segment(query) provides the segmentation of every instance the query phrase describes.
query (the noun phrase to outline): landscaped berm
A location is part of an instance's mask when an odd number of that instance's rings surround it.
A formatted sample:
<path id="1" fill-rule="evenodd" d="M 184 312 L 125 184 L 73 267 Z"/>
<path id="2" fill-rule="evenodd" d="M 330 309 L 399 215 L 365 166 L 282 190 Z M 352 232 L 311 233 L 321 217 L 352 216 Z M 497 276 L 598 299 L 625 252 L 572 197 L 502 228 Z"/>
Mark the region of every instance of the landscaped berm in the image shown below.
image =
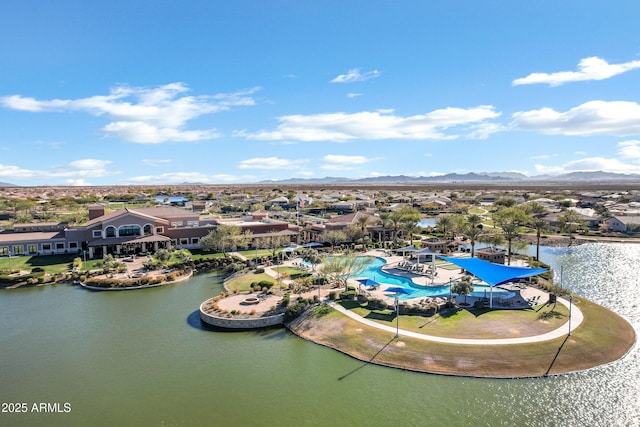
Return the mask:
<path id="1" fill-rule="evenodd" d="M 294 314 L 283 320 L 291 331 L 304 339 L 332 348 L 363 362 L 420 372 L 448 375 L 501 378 L 537 377 L 575 372 L 614 362 L 626 355 L 636 342 L 636 333 L 628 322 L 610 310 L 577 296 L 564 294 L 542 280 L 525 283 L 519 282 L 506 286 L 515 303 L 504 301 L 489 308 L 484 297 L 456 297 L 406 299 L 396 307 L 393 293 L 385 292 L 385 286 L 365 290 L 359 289 L 355 280 L 349 279 L 353 286 L 348 290 L 327 286 L 308 290 L 296 289 L 296 300 L 284 289 L 294 283 L 286 280 L 270 289 L 254 288 L 254 292 L 241 292 L 206 302 L 201 307 L 201 318 L 207 323 L 203 310 L 225 319 L 258 318 L 266 314 L 286 313 L 285 307 L 295 307 Z M 440 265 L 438 271 L 439 277 L 467 273 Z M 267 267 L 264 274 L 281 279 L 280 273 Z M 297 260 L 287 261 L 289 267 L 303 265 Z M 387 267 L 399 261 L 386 257 Z"/>

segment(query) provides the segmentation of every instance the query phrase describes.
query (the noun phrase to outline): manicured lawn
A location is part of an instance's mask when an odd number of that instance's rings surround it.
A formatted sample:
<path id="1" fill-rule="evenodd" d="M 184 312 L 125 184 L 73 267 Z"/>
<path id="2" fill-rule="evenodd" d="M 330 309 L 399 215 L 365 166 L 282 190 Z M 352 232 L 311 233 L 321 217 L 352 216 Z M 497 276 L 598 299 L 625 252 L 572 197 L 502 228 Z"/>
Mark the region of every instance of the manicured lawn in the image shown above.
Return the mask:
<path id="1" fill-rule="evenodd" d="M 527 344 L 493 345 L 458 345 L 413 339 L 402 336 L 396 340 L 393 333 L 376 329 L 351 319 L 336 311 L 325 309 L 290 326 L 295 332 L 313 341 L 341 351 L 367 363 L 372 363 L 412 370 L 443 374 L 505 378 L 553 375 L 582 370 L 612 362 L 624 356 L 635 343 L 635 332 L 628 322 L 609 310 L 585 300 L 574 301 L 585 315 L 585 321 L 569 336 L 547 341 Z M 476 317 L 468 316 L 459 320 L 460 325 L 485 324 L 490 319 L 483 314 Z M 500 321 L 511 324 L 511 319 L 505 318 Z M 463 338 L 452 332 L 451 338 Z M 519 324 L 514 318 L 513 326 Z"/>
<path id="2" fill-rule="evenodd" d="M 31 271 L 34 267 L 39 267 L 44 269 L 46 273 L 53 273 L 51 274 L 63 273 L 71 270 L 73 259 L 78 255 L 65 254 L 67 255 L 28 256 L 12 256 L 10 261 L 8 257 L 4 257 L 0 258 L 0 270 L 9 270 L 9 264 L 11 265 L 11 269 L 14 270 Z"/>
<path id="3" fill-rule="evenodd" d="M 299 278 L 306 277 L 310 276 L 310 273 L 305 270 L 290 267 L 284 266 L 280 267 L 273 267 L 273 270 L 276 271 L 281 274 L 284 274 L 290 278 L 293 279 Z"/>
<path id="4" fill-rule="evenodd" d="M 245 274 L 225 281 L 225 285 L 226 289 L 232 292 L 235 291 L 242 292 L 250 290 L 250 285 L 253 283 L 257 283 L 263 280 L 269 281 L 275 284 L 273 285 L 277 287 L 277 283 L 275 279 L 265 273 L 260 273 L 256 274 Z"/>
<path id="5" fill-rule="evenodd" d="M 400 329 L 433 336 L 486 339 L 511 337 L 518 333 L 524 336 L 543 334 L 559 327 L 568 320 L 568 309 L 559 303 L 552 311 L 553 306 L 542 305 L 523 310 L 471 309 L 446 310 L 440 313 L 430 317 L 415 315 L 401 315 L 399 321 Z M 345 306 L 362 317 L 387 325 L 396 325 L 395 313 L 388 311 L 371 310 L 358 304 L 357 306 Z"/>

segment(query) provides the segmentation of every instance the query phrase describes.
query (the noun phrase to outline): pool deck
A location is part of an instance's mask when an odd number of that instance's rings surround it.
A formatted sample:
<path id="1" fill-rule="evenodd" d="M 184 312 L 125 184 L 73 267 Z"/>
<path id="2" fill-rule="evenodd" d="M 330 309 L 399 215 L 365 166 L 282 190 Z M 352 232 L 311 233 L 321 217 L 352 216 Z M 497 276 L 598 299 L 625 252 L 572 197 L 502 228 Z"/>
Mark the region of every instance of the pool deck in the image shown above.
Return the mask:
<path id="1" fill-rule="evenodd" d="M 432 336 L 399 329 L 398 334 L 401 336 L 452 344 L 483 345 L 503 345 L 518 344 L 544 341 L 566 336 L 570 327 L 566 324 L 554 330 L 544 334 L 533 336 L 496 339 L 461 339 Z M 430 286 L 441 286 L 464 276 L 464 272 L 459 269 L 446 269 L 442 263 L 437 266 L 437 274 L 433 283 L 430 277 L 409 272 L 395 267 L 399 262 L 407 260 L 403 257 L 389 254 L 376 250 L 364 254 L 385 259 L 386 263 L 383 270 L 393 274 L 410 278 L 417 284 L 426 288 Z M 492 302 L 494 308 L 507 309 L 521 309 L 530 305 L 536 305 L 548 302 L 549 294 L 541 289 L 523 284 L 506 284 L 499 287 L 516 293 L 516 296 L 501 304 L 499 298 L 494 298 Z M 220 301 L 220 305 L 227 309 L 265 311 L 276 305 L 280 298 L 273 296 L 261 300 L 259 304 L 248 306 L 241 303 L 248 294 L 231 296 Z M 330 303 L 332 307 L 357 321 L 372 327 L 396 333 L 396 328 L 368 320 L 344 308 L 338 304 Z M 393 304 L 394 297 L 384 290 L 391 285 L 382 285 L 377 289 L 360 289 L 371 297 L 381 298 Z M 575 330 L 584 320 L 583 313 L 573 304 L 571 323 L 571 331 Z M 283 265 L 295 267 L 301 263 L 301 258 L 284 261 Z M 272 277 L 277 277 L 278 273 L 268 266 L 264 271 Z M 467 296 L 466 301 L 472 307 L 475 301 L 483 298 Z M 320 298 L 326 298 L 331 289 L 320 289 Z M 318 295 L 318 290 L 313 290 L 301 295 L 307 298 L 314 295 Z M 570 302 L 562 298 L 558 298 L 558 303 L 568 307 Z M 402 301 L 409 303 L 415 303 L 424 297 L 413 298 Z M 349 280 L 357 289 L 360 283 L 355 279 Z"/>

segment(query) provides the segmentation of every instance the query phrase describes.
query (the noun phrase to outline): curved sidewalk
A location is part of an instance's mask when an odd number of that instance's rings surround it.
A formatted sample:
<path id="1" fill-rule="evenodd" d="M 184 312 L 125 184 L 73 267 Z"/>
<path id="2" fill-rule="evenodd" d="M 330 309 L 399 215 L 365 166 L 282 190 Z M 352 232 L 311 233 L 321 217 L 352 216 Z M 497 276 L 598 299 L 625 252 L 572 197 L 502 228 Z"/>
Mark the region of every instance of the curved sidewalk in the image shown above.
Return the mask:
<path id="1" fill-rule="evenodd" d="M 513 338 L 491 339 L 464 339 L 441 337 L 416 333 L 400 329 L 398 333 L 402 336 L 424 340 L 452 344 L 477 345 L 498 345 L 521 344 L 539 342 L 550 340 L 566 336 L 569 332 L 567 323 L 560 327 L 547 333 L 533 336 Z M 337 304 L 330 302 L 331 306 L 351 318 L 359 322 L 372 327 L 394 333 L 396 333 L 396 328 L 378 323 L 364 318 L 352 312 Z M 583 321 L 584 317 L 581 311 L 574 304 L 571 309 L 571 331 L 575 330 Z M 569 302 L 562 298 L 558 298 L 558 302 L 569 308 Z"/>

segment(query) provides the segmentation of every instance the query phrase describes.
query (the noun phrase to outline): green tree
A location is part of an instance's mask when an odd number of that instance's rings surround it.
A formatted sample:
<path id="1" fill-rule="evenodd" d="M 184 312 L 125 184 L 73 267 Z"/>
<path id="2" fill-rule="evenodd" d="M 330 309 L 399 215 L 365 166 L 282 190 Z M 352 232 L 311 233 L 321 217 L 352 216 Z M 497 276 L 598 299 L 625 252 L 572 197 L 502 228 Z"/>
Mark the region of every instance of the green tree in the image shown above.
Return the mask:
<path id="1" fill-rule="evenodd" d="M 322 233 L 322 237 L 323 241 L 331 244 L 331 251 L 333 252 L 336 245 L 344 243 L 347 240 L 347 236 L 345 232 L 338 230 L 327 230 Z"/>
<path id="2" fill-rule="evenodd" d="M 580 214 L 574 210 L 568 209 L 563 214 L 558 216 L 558 226 L 561 231 L 568 234 L 570 239 L 570 246 L 573 239 L 573 235 L 576 231 L 585 228 L 585 221 L 583 221 Z"/>
<path id="3" fill-rule="evenodd" d="M 220 224 L 216 229 L 211 231 L 199 241 L 203 250 L 219 252 L 226 254 L 230 251 L 234 251 L 239 247 L 243 247 L 249 244 L 253 237 L 252 233 L 247 230 L 243 231 L 238 227 L 226 224 Z"/>
<path id="4" fill-rule="evenodd" d="M 467 305 L 467 296 L 473 291 L 473 287 L 470 276 L 465 276 L 459 281 L 454 284 L 451 291 L 459 295 L 464 295 L 464 305 Z"/>
<path id="5" fill-rule="evenodd" d="M 373 261 L 374 257 L 364 257 L 351 253 L 343 256 L 337 256 L 328 258 L 320 268 L 320 271 L 323 276 L 327 277 L 330 282 L 333 283 L 344 286 L 347 291 L 348 279 L 361 275 Z"/>
<path id="6" fill-rule="evenodd" d="M 301 256 L 302 260 L 311 264 L 312 266 L 312 270 L 315 270 L 316 265 L 321 264 L 324 260 L 325 257 L 316 250 L 311 248 L 307 248 L 302 251 Z"/>
<path id="7" fill-rule="evenodd" d="M 288 245 L 290 242 L 290 236 L 278 234 L 278 230 L 271 230 L 268 236 L 264 237 L 256 238 L 255 243 L 257 247 L 271 250 L 271 255 L 275 258 L 277 250 L 282 247 Z"/>
<path id="8" fill-rule="evenodd" d="M 168 262 L 172 255 L 171 251 L 170 251 L 166 249 L 160 249 L 155 253 L 155 257 L 160 261 L 161 265 L 166 265 L 167 261 Z"/>
<path id="9" fill-rule="evenodd" d="M 483 234 L 479 236 L 478 241 L 489 245 L 493 247 L 499 246 L 503 244 L 505 240 L 502 234 L 496 233 L 490 233 L 488 234 Z"/>

